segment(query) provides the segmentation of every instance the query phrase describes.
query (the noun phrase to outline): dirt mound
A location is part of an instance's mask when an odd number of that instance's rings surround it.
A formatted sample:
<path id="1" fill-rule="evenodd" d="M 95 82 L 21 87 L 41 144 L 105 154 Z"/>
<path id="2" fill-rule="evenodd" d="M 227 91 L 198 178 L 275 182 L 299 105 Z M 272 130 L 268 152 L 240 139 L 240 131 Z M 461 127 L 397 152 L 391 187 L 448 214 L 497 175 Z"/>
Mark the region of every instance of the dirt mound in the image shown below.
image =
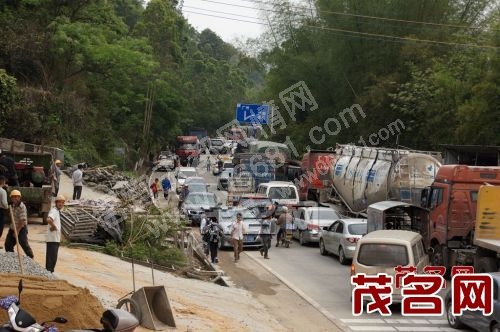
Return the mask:
<path id="1" fill-rule="evenodd" d="M 97 328 L 101 326 L 99 321 L 104 309 L 96 297 L 91 294 L 88 289 L 77 287 L 70 284 L 64 280 L 49 280 L 42 277 L 28 276 L 24 276 L 12 274 L 0 274 L 0 297 L 4 297 L 10 295 L 18 296 L 18 283 L 21 278 L 23 279 L 23 291 L 21 295 L 21 307 L 28 311 L 39 323 L 45 320 L 50 320 L 57 316 L 64 316 L 68 321 L 64 326 L 58 326 L 59 330 L 63 330 L 83 328 Z M 7 312 L 0 310 L 0 322 L 4 322 L 8 320 Z"/>

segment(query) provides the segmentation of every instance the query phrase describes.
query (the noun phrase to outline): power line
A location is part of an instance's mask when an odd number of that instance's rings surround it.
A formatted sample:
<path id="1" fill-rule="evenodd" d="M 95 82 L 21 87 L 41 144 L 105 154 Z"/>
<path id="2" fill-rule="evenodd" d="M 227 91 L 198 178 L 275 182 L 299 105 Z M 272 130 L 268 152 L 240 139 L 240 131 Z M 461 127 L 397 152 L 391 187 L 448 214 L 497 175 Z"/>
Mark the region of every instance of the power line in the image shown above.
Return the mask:
<path id="1" fill-rule="evenodd" d="M 188 8 L 192 9 L 205 11 L 214 13 L 221 14 L 236 16 L 245 18 L 249 18 L 254 19 L 260 21 L 265 25 L 267 25 L 262 19 L 254 17 L 243 15 L 226 12 L 222 11 L 218 11 L 201 8 L 197 7 L 184 5 L 184 8 Z"/>
<path id="2" fill-rule="evenodd" d="M 318 13 L 346 16 L 363 18 L 387 21 L 391 21 L 395 22 L 426 25 L 442 27 L 458 28 L 465 29 L 481 29 L 481 27 L 476 27 L 461 25 L 450 24 L 442 23 L 437 23 L 420 21 L 408 20 L 396 19 L 384 17 L 347 13 L 333 11 L 321 10 L 317 10 Z M 273 6 L 273 4 L 264 1 L 254 0 L 240 0 L 246 2 L 262 4 L 270 6 Z M 303 6 L 292 5 L 290 8 L 296 8 L 305 10 L 310 11 L 310 8 Z M 209 0 L 199 0 L 201 1 L 216 2 Z M 500 29 L 496 29 L 492 28 L 491 30 L 500 31 Z M 252 7 L 246 7 L 249 8 L 254 8 Z M 268 10 L 267 8 L 263 10 Z"/>
<path id="3" fill-rule="evenodd" d="M 311 29 L 322 30 L 322 31 L 347 33 L 349 35 L 344 35 L 342 36 L 361 37 L 374 37 L 378 40 L 392 40 L 399 41 L 427 43 L 441 45 L 454 46 L 467 47 L 495 49 L 500 49 L 500 47 L 493 46 L 489 45 L 484 45 L 461 43 L 438 41 L 426 39 L 421 39 L 409 37 L 403 37 L 372 33 L 355 31 L 329 27 L 312 26 L 308 25 L 302 25 L 302 27 Z M 250 21 L 209 14 L 203 13 L 194 12 L 185 10 L 184 12 L 201 15 L 225 19 L 236 21 L 244 22 L 268 26 L 268 24 L 261 22 Z M 258 18 L 247 16 L 241 15 L 237 15 L 248 18 L 259 20 Z M 211 12 L 217 12 L 216 10 Z"/>
<path id="4" fill-rule="evenodd" d="M 205 13 L 201 13 L 185 10 L 182 11 L 185 13 L 187 13 L 201 15 L 206 16 L 219 18 L 236 21 L 241 22 L 252 23 L 254 24 L 263 25 L 267 26 L 268 25 L 264 23 L 251 21 L 238 19 L 215 15 Z M 186 7 L 185 5 L 184 7 Z"/>

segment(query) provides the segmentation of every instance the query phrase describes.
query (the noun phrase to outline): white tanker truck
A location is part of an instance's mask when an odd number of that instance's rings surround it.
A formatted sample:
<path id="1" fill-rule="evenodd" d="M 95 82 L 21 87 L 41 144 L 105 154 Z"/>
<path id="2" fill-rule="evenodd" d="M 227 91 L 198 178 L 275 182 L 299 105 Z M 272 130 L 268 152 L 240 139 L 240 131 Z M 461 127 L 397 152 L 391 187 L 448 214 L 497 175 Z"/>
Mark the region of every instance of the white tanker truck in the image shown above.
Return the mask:
<path id="1" fill-rule="evenodd" d="M 411 203 L 420 206 L 422 190 L 431 185 L 440 166 L 441 155 L 435 152 L 415 151 L 399 149 L 394 149 L 363 147 L 352 145 L 338 145 L 336 151 L 336 160 L 333 164 L 331 174 L 333 181 L 333 187 L 329 201 L 338 204 L 342 204 L 350 214 L 359 215 L 365 215 L 367 207 L 371 204 L 387 200 L 393 200 Z"/>

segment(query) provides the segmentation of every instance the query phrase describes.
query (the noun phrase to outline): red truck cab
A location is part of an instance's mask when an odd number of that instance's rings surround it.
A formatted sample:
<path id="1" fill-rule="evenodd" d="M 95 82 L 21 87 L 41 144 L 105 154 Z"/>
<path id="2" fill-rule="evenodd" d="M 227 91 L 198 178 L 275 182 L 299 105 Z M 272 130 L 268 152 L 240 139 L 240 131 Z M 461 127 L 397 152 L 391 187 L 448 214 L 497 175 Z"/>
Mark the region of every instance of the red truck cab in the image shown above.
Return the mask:
<path id="1" fill-rule="evenodd" d="M 297 179 L 295 181 L 299 191 L 299 198 L 301 201 L 310 200 L 319 201 L 320 195 L 320 191 L 328 189 L 333 185 L 332 177 L 330 175 L 330 171 L 335 160 L 335 154 L 333 151 L 325 150 L 310 150 L 304 154 L 301 164 L 301 176 Z"/>
<path id="2" fill-rule="evenodd" d="M 176 141 L 176 147 L 175 154 L 177 155 L 181 165 L 186 166 L 189 162 L 193 163 L 198 161 L 200 156 L 200 145 L 199 140 L 197 136 L 177 136 Z"/>
<path id="3" fill-rule="evenodd" d="M 430 245 L 433 249 L 432 264 L 437 265 L 461 265 L 465 262 L 460 262 L 458 255 L 453 255 L 453 249 L 463 249 L 472 245 L 473 233 L 475 226 L 478 191 L 481 185 L 488 184 L 500 185 L 500 167 L 483 167 L 460 165 L 443 165 L 438 170 L 433 185 L 422 193 L 422 202 L 429 210 L 429 221 Z"/>

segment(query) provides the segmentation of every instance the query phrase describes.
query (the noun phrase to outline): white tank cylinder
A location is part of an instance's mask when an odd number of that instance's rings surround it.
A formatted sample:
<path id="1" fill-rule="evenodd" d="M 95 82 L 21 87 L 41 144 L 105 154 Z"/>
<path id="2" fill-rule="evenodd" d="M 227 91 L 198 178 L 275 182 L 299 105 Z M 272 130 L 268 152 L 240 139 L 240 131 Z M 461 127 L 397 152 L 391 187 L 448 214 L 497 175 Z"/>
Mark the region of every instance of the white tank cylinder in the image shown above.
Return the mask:
<path id="1" fill-rule="evenodd" d="M 420 197 L 422 189 L 431 185 L 441 164 L 435 157 L 430 154 L 411 151 L 379 148 L 359 147 L 352 145 L 341 146 L 336 150 L 337 160 L 332 167 L 333 186 L 343 202 L 347 205 L 352 212 L 363 212 L 370 204 L 386 200 L 397 200 L 420 205 Z"/>

